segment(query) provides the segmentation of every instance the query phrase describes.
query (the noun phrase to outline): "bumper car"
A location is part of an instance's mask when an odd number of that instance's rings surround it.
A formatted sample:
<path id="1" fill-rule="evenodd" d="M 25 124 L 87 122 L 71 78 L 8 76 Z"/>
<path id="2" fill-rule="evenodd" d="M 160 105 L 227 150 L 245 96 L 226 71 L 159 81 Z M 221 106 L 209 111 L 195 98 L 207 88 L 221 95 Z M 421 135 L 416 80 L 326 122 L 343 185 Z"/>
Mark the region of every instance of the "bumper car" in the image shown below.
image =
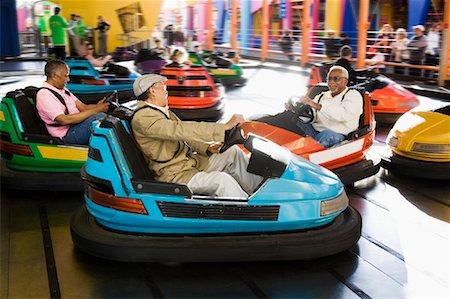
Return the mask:
<path id="1" fill-rule="evenodd" d="M 35 97 L 39 88 L 31 86 L 6 93 L 0 104 L 0 121 L 1 187 L 9 189 L 32 190 L 79 191 L 85 189 L 80 174 L 80 169 L 85 163 L 88 156 L 96 153 L 89 153 L 87 145 L 66 144 L 59 138 L 51 136 L 48 132 L 45 125 L 38 114 L 35 105 Z M 110 102 L 110 110 L 112 111 L 119 106 L 114 91 L 106 100 Z"/>
<path id="2" fill-rule="evenodd" d="M 370 94 L 374 112 L 380 120 L 382 119 L 388 122 L 395 120 L 402 114 L 419 105 L 419 101 L 416 95 L 401 86 L 382 74 L 378 74 L 369 69 L 357 70 L 357 80 L 354 82 L 356 87 L 362 87 Z M 313 86 L 324 81 L 325 83 L 328 70 L 334 65 L 330 63 L 321 64 L 315 65 L 311 71 L 309 82 L 309 86 Z"/>
<path id="3" fill-rule="evenodd" d="M 112 54 L 114 61 L 118 62 L 122 61 L 126 61 L 135 60 L 138 54 L 134 49 L 132 49 L 125 47 L 116 47 L 115 51 Z"/>
<path id="4" fill-rule="evenodd" d="M 152 73 L 159 74 L 162 67 L 169 63 L 169 61 L 165 59 L 161 54 L 155 53 L 148 49 L 141 49 L 138 54 L 137 59 L 136 57 L 135 63 L 137 70 L 140 74 L 150 74 Z"/>
<path id="5" fill-rule="evenodd" d="M 171 109 L 180 119 L 185 120 L 217 121 L 223 116 L 223 87 L 212 78 L 204 68 L 192 66 L 194 67 L 163 67 L 159 73 L 168 79 L 166 83 L 168 94 L 168 102 Z"/>
<path id="6" fill-rule="evenodd" d="M 88 104 L 95 103 L 115 90 L 118 92 L 118 98 L 120 102 L 125 102 L 133 98 L 133 82 L 139 75 L 122 66 L 114 64 L 108 64 L 100 71 L 96 69 L 85 59 L 77 59 L 66 59 L 66 63 L 70 69 L 70 80 L 67 84 L 66 87 L 83 102 Z"/>
<path id="7" fill-rule="evenodd" d="M 63 144 L 61 139 L 50 136 L 44 124 L 37 113 L 34 103 L 34 97 L 38 88 L 29 87 L 22 90 L 18 90 L 7 93 L 0 103 L 0 140 L 1 162 L 1 188 L 28 190 L 50 190 L 79 191 L 83 190 L 83 184 L 80 175 L 80 169 L 87 159 L 89 147 L 85 146 Z"/>
<path id="8" fill-rule="evenodd" d="M 363 112 L 359 120 L 359 126 L 357 130 L 348 134 L 346 140 L 337 144 L 330 148 L 325 148 L 311 137 L 307 136 L 300 131 L 296 124 L 299 119 L 306 119 L 310 120 L 312 116 L 311 109 L 305 111 L 306 105 L 300 105 L 294 108 L 294 111 L 287 110 L 276 115 L 254 116 L 252 122 L 244 123 L 243 128 L 244 132 L 248 133 L 252 133 L 268 139 L 288 149 L 293 153 L 329 169 L 335 173 L 345 185 L 351 185 L 357 181 L 371 176 L 377 173 L 380 167 L 380 156 L 372 147 L 375 134 L 375 122 L 369 94 L 363 90 L 359 90 L 363 95 Z M 327 85 L 317 85 L 310 90 L 309 98 L 312 98 L 320 92 L 328 89 Z"/>
<path id="9" fill-rule="evenodd" d="M 382 167 L 395 174 L 420 178 L 450 180 L 450 105 L 447 103 L 440 102 L 433 109 L 427 110 L 416 108 L 400 117 L 391 130 L 388 135 L 386 145 L 381 152 L 382 162 Z"/>
<path id="10" fill-rule="evenodd" d="M 228 86 L 244 85 L 246 83 L 247 79 L 243 77 L 243 72 L 240 66 L 236 65 L 229 59 L 217 53 L 199 54 L 195 52 L 189 52 L 189 60 L 193 65 L 202 66 L 207 68 L 209 74 L 220 80 L 223 85 Z"/>
<path id="11" fill-rule="evenodd" d="M 86 185 L 85 194 L 85 204 L 72 216 L 70 225 L 73 244 L 81 251 L 100 258 L 120 261 L 137 262 L 197 262 L 307 259 L 334 254 L 349 249 L 357 242 L 361 234 L 361 218 L 358 212 L 350 206 L 343 185 L 333 173 L 296 155 L 269 141 L 254 135 L 249 135 L 244 139 L 237 128 L 227 131 L 222 151 L 235 143 L 244 143 L 244 147 L 251 153 L 248 171 L 263 176 L 264 180 L 249 198 L 224 198 L 193 194 L 186 185 L 155 181 L 145 161 L 130 132 L 129 121 L 124 113 L 120 117 L 111 115 L 95 125 L 90 145 L 91 154 L 81 172 Z"/>

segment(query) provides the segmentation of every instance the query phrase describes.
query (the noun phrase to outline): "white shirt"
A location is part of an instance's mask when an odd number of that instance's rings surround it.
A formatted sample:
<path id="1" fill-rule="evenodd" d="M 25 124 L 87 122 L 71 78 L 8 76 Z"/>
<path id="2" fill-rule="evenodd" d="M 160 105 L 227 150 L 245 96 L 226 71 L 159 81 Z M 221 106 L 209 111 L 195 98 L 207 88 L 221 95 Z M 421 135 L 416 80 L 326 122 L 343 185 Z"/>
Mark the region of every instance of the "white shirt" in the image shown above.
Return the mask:
<path id="1" fill-rule="evenodd" d="M 318 131 L 322 131 L 328 129 L 338 133 L 346 135 L 351 132 L 357 129 L 359 125 L 359 118 L 363 111 L 363 99 L 361 95 L 358 91 L 350 89 L 347 93 L 348 87 L 346 87 L 342 92 L 334 97 L 331 96 L 331 91 L 324 92 L 320 102 L 319 101 L 321 94 L 318 95 L 312 100 L 321 104 L 322 108 L 316 112 L 317 116 L 312 126 Z"/>
<path id="2" fill-rule="evenodd" d="M 146 104 L 161 111 L 162 112 L 168 117 L 169 117 L 169 108 L 167 107 L 163 107 L 159 106 L 146 102 Z"/>

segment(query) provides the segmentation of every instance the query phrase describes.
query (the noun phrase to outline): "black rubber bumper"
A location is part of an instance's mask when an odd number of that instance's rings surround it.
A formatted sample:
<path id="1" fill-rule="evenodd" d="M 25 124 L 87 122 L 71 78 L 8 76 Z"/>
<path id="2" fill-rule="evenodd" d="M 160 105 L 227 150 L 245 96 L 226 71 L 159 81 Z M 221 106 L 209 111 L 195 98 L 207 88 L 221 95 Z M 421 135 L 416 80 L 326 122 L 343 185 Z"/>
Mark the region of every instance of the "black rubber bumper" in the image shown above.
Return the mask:
<path id="1" fill-rule="evenodd" d="M 397 175 L 407 176 L 411 177 L 428 179 L 439 180 L 450 180 L 450 162 L 432 162 L 416 160 L 403 157 L 395 154 L 386 146 L 380 152 L 382 161 L 381 164 L 382 167 Z"/>
<path id="2" fill-rule="evenodd" d="M 112 92 L 108 92 L 90 93 L 89 94 L 79 93 L 73 92 L 76 97 L 84 103 L 87 104 L 94 104 L 98 102 L 101 99 L 109 95 Z M 124 103 L 134 99 L 134 94 L 132 89 L 128 89 L 126 90 L 119 90 L 117 94 L 117 96 L 119 103 Z"/>
<path id="3" fill-rule="evenodd" d="M 224 112 L 224 105 L 221 100 L 213 106 L 207 108 L 195 109 L 171 109 L 181 120 L 192 121 L 205 121 L 214 122 L 219 120 L 222 116 Z"/>
<path id="4" fill-rule="evenodd" d="M 226 78 L 220 78 L 221 83 L 225 86 L 241 86 L 246 84 L 247 80 L 245 77 L 230 77 Z"/>
<path id="5" fill-rule="evenodd" d="M 351 185 L 357 181 L 375 175 L 379 171 L 381 163 L 381 159 L 378 153 L 372 148 L 366 155 L 364 159 L 356 163 L 348 165 L 332 170 L 340 179 L 344 185 Z"/>
<path id="6" fill-rule="evenodd" d="M 62 172 L 53 173 L 49 172 L 36 172 L 20 171 L 11 169 L 6 166 L 6 161 L 1 159 L 1 176 L 0 180 L 2 188 L 18 190 L 43 190 L 66 191 L 84 191 L 84 185 L 79 172 L 74 173 Z"/>
<path id="7" fill-rule="evenodd" d="M 271 233 L 238 234 L 230 235 L 208 235 L 204 236 L 129 234 L 107 230 L 97 224 L 95 220 L 84 205 L 71 217 L 71 231 L 73 243 L 82 251 L 94 256 L 111 260 L 137 262 L 201 262 L 224 261 L 290 260 L 307 259 L 335 254 L 346 250 L 353 246 L 360 239 L 362 221 L 359 213 L 350 206 L 331 223 L 323 227 L 306 230 Z"/>

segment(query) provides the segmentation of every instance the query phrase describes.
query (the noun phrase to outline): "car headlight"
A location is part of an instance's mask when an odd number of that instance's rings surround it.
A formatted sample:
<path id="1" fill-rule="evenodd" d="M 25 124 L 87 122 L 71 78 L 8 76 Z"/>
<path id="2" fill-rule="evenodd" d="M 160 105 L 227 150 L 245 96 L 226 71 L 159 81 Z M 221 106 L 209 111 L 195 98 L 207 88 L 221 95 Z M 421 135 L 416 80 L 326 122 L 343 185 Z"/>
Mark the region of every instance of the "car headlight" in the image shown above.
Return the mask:
<path id="1" fill-rule="evenodd" d="M 322 201 L 321 200 L 320 213 L 321 216 L 325 216 L 339 211 L 345 209 L 348 205 L 348 198 L 345 192 L 342 192 L 339 196 L 330 200 L 326 200 Z"/>
<path id="2" fill-rule="evenodd" d="M 415 152 L 419 152 L 437 154 L 450 154 L 450 144 L 438 144 L 418 143 L 417 142 L 413 144 L 412 151 Z"/>
<path id="3" fill-rule="evenodd" d="M 390 136 L 387 140 L 387 143 L 390 147 L 395 148 L 399 145 L 398 144 L 399 140 L 398 137 L 394 136 Z"/>

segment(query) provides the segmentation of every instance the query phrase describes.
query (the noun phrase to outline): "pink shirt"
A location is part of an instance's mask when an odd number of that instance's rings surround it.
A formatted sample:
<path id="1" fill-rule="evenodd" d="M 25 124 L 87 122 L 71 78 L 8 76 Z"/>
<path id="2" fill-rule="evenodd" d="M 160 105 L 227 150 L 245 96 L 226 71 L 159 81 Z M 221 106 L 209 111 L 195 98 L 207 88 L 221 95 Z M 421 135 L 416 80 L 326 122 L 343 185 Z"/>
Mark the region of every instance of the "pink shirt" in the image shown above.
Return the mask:
<path id="1" fill-rule="evenodd" d="M 36 100 L 36 104 L 37 110 L 39 115 L 46 125 L 48 131 L 52 136 L 61 138 L 65 136 L 67 132 L 70 127 L 69 125 L 57 126 L 50 126 L 47 124 L 57 124 L 55 118 L 60 115 L 64 115 L 66 110 L 65 106 L 56 98 L 52 92 L 46 89 L 42 89 L 37 93 Z M 51 89 L 55 91 L 62 96 L 66 104 L 68 110 L 68 114 L 74 114 L 80 112 L 77 108 L 75 102 L 79 100 L 71 92 L 68 96 L 64 89 L 60 90 L 44 81 L 42 87 L 46 87 Z"/>

